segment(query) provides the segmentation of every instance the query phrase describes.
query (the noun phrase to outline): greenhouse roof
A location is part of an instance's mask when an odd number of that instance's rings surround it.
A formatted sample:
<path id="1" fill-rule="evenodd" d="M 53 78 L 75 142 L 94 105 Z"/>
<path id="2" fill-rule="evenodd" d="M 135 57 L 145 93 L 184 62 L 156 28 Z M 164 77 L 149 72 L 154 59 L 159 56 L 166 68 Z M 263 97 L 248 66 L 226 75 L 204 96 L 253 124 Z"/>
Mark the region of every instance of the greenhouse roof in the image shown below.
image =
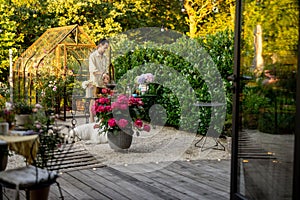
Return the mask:
<path id="1" fill-rule="evenodd" d="M 47 55 L 53 53 L 59 45 L 80 48 L 94 48 L 95 44 L 83 30 L 81 26 L 75 25 L 70 25 L 72 26 L 58 27 L 49 29 L 43 34 L 24 52 L 20 56 L 15 64 L 15 68 L 20 69 L 27 69 L 33 67 L 37 69 L 39 65 Z"/>

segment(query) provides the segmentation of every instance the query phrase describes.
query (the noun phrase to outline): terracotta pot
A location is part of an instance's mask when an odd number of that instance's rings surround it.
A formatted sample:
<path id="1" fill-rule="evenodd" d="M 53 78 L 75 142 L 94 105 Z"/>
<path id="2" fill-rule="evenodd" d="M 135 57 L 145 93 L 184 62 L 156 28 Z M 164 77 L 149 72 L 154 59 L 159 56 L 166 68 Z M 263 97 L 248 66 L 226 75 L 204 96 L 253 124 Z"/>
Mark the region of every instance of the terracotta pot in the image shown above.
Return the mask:
<path id="1" fill-rule="evenodd" d="M 115 150 L 122 150 L 130 148 L 132 142 L 132 138 L 133 132 L 134 131 L 130 130 L 129 133 L 127 133 L 123 131 L 119 131 L 112 133 L 114 132 L 108 132 L 107 135 L 108 143 L 111 148 Z"/>
<path id="2" fill-rule="evenodd" d="M 47 200 L 49 195 L 50 186 L 48 186 L 35 190 L 31 190 L 30 193 L 30 200 Z"/>

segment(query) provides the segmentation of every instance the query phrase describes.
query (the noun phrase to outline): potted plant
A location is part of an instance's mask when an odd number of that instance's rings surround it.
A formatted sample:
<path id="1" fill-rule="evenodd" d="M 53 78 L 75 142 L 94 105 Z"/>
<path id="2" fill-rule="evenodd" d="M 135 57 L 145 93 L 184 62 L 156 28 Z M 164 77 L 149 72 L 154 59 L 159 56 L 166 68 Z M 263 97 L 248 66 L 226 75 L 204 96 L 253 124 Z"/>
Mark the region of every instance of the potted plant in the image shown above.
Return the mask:
<path id="1" fill-rule="evenodd" d="M 144 95 L 146 91 L 147 93 L 148 88 L 148 84 L 153 82 L 154 80 L 154 75 L 150 73 L 144 73 L 146 74 L 141 74 L 141 75 L 136 77 L 135 79 L 136 91 L 134 91 L 134 93 L 143 95 L 143 93 Z"/>
<path id="2" fill-rule="evenodd" d="M 39 146 L 36 159 L 34 165 L 41 168 L 46 168 L 51 160 L 52 163 L 55 162 L 55 151 L 60 147 L 62 143 L 62 139 L 59 134 L 58 131 L 54 131 L 53 128 L 55 120 L 55 115 L 44 110 L 44 108 L 39 104 L 35 104 L 32 110 L 31 121 L 34 123 L 29 124 L 27 128 L 34 132 L 39 134 Z M 30 190 L 30 199 L 48 199 L 49 191 L 51 185 L 50 184 L 35 190 Z"/>
<path id="3" fill-rule="evenodd" d="M 45 167 L 48 161 L 53 155 L 53 151 L 61 144 L 62 140 L 58 133 L 53 130 L 53 128 L 55 120 L 55 115 L 44 110 L 44 109 L 40 104 L 36 104 L 33 108 L 33 112 L 31 116 L 31 119 L 32 123 L 27 126 L 28 129 L 39 134 L 39 142 L 40 142 L 36 164 L 40 167 Z"/>
<path id="4" fill-rule="evenodd" d="M 97 99 L 94 104 L 92 108 L 93 111 L 97 117 L 97 121 L 99 124 L 95 126 L 100 128 L 99 129 L 100 134 L 107 133 L 108 141 L 111 148 L 116 149 L 128 149 L 131 145 L 132 140 L 132 136 L 135 131 L 138 136 L 141 131 L 150 131 L 150 126 L 146 124 L 142 121 L 143 111 L 143 103 L 141 98 L 136 98 L 132 96 L 128 96 L 123 94 L 115 95 L 108 89 L 102 89 L 103 96 Z"/>
<path id="5" fill-rule="evenodd" d="M 31 115 L 33 112 L 33 106 L 26 101 L 24 99 L 23 101 L 15 102 L 14 104 L 15 118 L 16 122 L 16 126 L 24 126 L 24 125 L 32 123 L 31 119 Z"/>
<path id="6" fill-rule="evenodd" d="M 85 97 L 89 98 L 94 96 L 93 92 L 95 83 L 94 84 L 92 80 L 87 80 L 82 82 L 82 87 L 86 92 L 86 93 Z"/>

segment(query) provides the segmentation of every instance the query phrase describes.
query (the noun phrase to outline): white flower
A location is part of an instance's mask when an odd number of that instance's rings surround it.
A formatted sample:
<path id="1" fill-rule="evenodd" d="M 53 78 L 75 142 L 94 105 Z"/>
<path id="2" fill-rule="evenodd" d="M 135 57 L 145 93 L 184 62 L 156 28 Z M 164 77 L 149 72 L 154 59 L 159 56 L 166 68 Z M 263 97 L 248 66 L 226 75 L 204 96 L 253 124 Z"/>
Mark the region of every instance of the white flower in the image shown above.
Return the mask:
<path id="1" fill-rule="evenodd" d="M 13 104 L 9 102 L 6 102 L 5 105 L 6 110 L 10 111 L 11 110 L 13 109 Z"/>
<path id="2" fill-rule="evenodd" d="M 39 109 L 43 108 L 42 105 L 37 103 L 36 105 L 35 103 L 35 108 Z"/>
<path id="3" fill-rule="evenodd" d="M 147 74 L 143 74 L 141 75 L 136 77 L 135 80 L 136 83 L 141 84 L 150 83 L 154 81 L 154 77 L 153 74 L 149 73 L 145 73 Z"/>
<path id="4" fill-rule="evenodd" d="M 82 84 L 82 88 L 85 89 L 90 85 L 94 85 L 93 81 L 91 80 L 86 80 L 88 81 L 83 81 Z"/>

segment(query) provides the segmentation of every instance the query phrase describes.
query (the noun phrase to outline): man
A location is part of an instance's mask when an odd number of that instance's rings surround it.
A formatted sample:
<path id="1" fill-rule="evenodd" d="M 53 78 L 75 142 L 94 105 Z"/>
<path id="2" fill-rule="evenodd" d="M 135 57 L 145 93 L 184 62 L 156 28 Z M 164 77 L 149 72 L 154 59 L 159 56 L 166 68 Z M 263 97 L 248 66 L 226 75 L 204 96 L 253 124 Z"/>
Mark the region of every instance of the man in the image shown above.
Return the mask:
<path id="1" fill-rule="evenodd" d="M 93 82 L 97 88 L 105 87 L 105 84 L 109 83 L 109 77 L 108 73 L 109 59 L 105 52 L 109 47 L 109 41 L 105 39 L 101 39 L 95 51 L 90 54 L 89 61 L 89 66 L 90 78 Z M 92 110 L 92 105 L 94 104 L 94 100 L 90 100 L 90 118 L 89 122 L 94 122 L 94 116 Z M 95 87 L 95 91 L 97 91 L 96 89 Z"/>
<path id="2" fill-rule="evenodd" d="M 108 70 L 109 63 L 109 59 L 105 52 L 109 47 L 109 43 L 108 40 L 104 39 L 101 39 L 95 51 L 91 53 L 91 54 L 89 58 L 89 64 L 90 80 L 92 80 L 96 85 L 96 87 L 102 87 L 104 86 L 103 79 L 109 79 Z"/>

